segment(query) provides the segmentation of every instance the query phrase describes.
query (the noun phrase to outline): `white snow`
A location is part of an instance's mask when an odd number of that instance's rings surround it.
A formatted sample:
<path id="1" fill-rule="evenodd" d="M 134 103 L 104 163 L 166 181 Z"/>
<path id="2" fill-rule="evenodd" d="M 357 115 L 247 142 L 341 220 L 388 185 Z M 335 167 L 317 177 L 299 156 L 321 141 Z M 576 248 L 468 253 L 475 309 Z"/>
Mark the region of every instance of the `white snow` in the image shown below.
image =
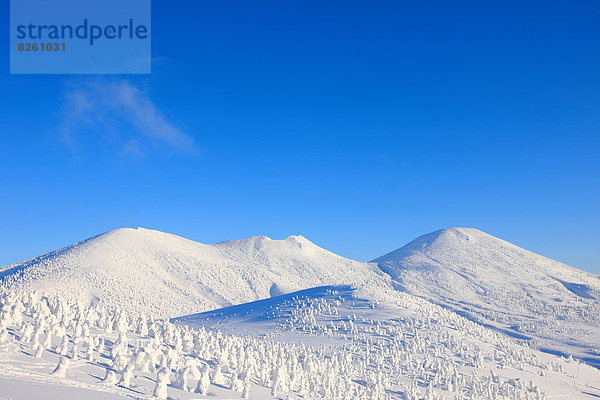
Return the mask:
<path id="1" fill-rule="evenodd" d="M 395 251 L 373 260 L 408 292 L 441 304 L 483 323 L 489 324 L 510 334 L 535 339 L 536 344 L 552 351 L 569 353 L 600 366 L 600 355 L 590 350 L 600 348 L 600 276 L 580 270 L 528 251 L 476 229 L 462 228 L 451 228 L 424 235 Z"/>
<path id="2" fill-rule="evenodd" d="M 600 357 L 600 278 L 535 254 L 474 229 L 454 228 L 428 234 L 368 264 L 340 257 L 297 235 L 276 241 L 263 236 L 206 245 L 165 233 L 140 228 L 115 230 L 31 260 L 0 269 L 0 398 L 127 398 L 380 399 L 507 398 L 600 398 L 600 371 L 582 362 L 548 353 L 571 354 L 593 365 Z"/>
<path id="3" fill-rule="evenodd" d="M 558 397 L 581 399 L 600 395 L 600 371 L 584 364 L 537 351 L 420 298 L 399 292 L 395 303 L 372 301 L 362 298 L 360 292 L 346 286 L 313 289 L 238 307 L 236 311 L 223 310 L 221 316 L 197 315 L 176 320 L 177 326 L 165 321 L 156 321 L 103 306 L 87 306 L 55 296 L 25 295 L 7 293 L 0 298 L 0 321 L 10 335 L 0 346 L 0 394 L 14 399 L 87 397 L 91 399 L 121 397 L 187 399 L 197 398 L 310 399 L 403 399 L 486 398 L 535 399 Z M 33 356 L 37 335 L 51 335 L 50 347 L 45 347 L 41 359 Z M 97 353 L 94 361 L 83 360 L 84 349 L 92 344 Z M 252 318 L 263 322 L 242 334 L 233 334 L 242 325 L 253 325 Z M 56 354 L 66 334 L 69 357 Z M 216 317 L 222 322 L 213 329 L 206 329 L 203 325 Z M 33 324 L 35 333 L 30 338 L 24 334 Z M 53 373 L 57 368 L 63 368 L 60 374 Z"/>
<path id="4" fill-rule="evenodd" d="M 130 311 L 139 311 L 162 317 L 173 317 L 256 300 L 276 294 L 323 285 L 352 283 L 357 284 L 372 282 L 389 286 L 389 278 L 375 266 L 343 258 L 317 246 L 301 236 L 291 236 L 283 240 L 273 240 L 263 236 L 208 245 L 196 242 L 174 235 L 141 228 L 135 229 L 124 228 L 111 231 L 65 248 L 22 263 L 0 269 L 1 285 L 8 289 L 36 290 L 46 293 L 57 293 L 86 301 L 94 300 Z"/>
<path id="5" fill-rule="evenodd" d="M 555 397 L 586 398 L 586 392 L 594 396 L 600 394 L 598 383 L 600 371 L 588 366 L 584 367 L 588 382 L 575 384 L 573 379 L 583 365 L 532 349 L 526 344 L 475 323 L 451 311 L 406 293 L 398 293 L 392 301 L 373 301 L 364 297 L 368 294 L 346 286 L 330 286 L 306 290 L 282 296 L 204 313 L 173 319 L 174 323 L 194 327 L 209 327 L 225 333 L 264 338 L 277 342 L 307 344 L 320 347 L 326 356 L 352 359 L 355 366 L 345 372 L 352 381 L 362 383 L 371 390 L 371 398 L 383 398 L 388 395 L 393 398 L 460 398 L 462 394 L 467 398 L 551 398 Z"/>

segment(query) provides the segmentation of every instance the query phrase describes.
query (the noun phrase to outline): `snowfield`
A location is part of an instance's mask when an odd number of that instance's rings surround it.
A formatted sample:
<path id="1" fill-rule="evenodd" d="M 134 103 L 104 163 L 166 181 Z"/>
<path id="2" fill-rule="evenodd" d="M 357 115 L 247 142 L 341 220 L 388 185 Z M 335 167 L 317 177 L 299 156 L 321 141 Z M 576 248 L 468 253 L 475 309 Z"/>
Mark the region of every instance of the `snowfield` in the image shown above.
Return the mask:
<path id="1" fill-rule="evenodd" d="M 176 319 L 175 323 L 132 315 L 110 307 L 65 301 L 57 296 L 5 294 L 2 298 L 2 316 L 0 328 L 0 377 L 2 396 L 15 399 L 40 398 L 122 398 L 189 398 L 380 399 L 503 398 L 516 399 L 539 399 L 555 397 L 582 398 L 600 395 L 600 371 L 588 365 L 537 351 L 417 297 L 399 293 L 397 303 L 373 303 L 362 298 L 350 287 L 324 287 L 231 309 Z M 207 323 L 243 333 L 238 335 L 204 327 Z"/>
<path id="2" fill-rule="evenodd" d="M 376 282 L 377 286 L 386 285 L 391 289 L 391 279 L 375 266 L 343 258 L 317 246 L 301 236 L 291 236 L 283 240 L 272 240 L 264 236 L 207 245 L 162 232 L 140 228 L 136 229 L 124 228 L 111 231 L 65 248 L 0 270 L 0 279 L 4 287 L 55 293 L 85 301 L 98 301 L 130 311 L 140 311 L 160 317 L 170 317 L 199 312 L 260 299 L 284 292 L 331 284 L 354 284 Z"/>
<path id="3" fill-rule="evenodd" d="M 600 279 L 596 276 L 534 254 L 474 229 L 453 228 L 426 235 L 369 264 L 342 258 L 317 246 L 299 235 L 276 241 L 263 237 L 205 245 L 172 235 L 139 228 L 112 231 L 26 262 L 0 269 L 0 399 L 89 399 L 146 398 L 197 399 L 201 398 L 304 399 L 591 399 L 600 397 L 600 370 L 592 366 L 599 358 Z"/>
<path id="4" fill-rule="evenodd" d="M 558 353 L 572 354 L 600 368 L 600 277 L 574 268 L 528 251 L 475 229 L 455 228 L 440 231 L 420 237 L 407 245 L 374 261 L 408 292 L 445 306 L 479 322 L 493 327 L 513 336 L 531 339 L 536 345 Z"/>

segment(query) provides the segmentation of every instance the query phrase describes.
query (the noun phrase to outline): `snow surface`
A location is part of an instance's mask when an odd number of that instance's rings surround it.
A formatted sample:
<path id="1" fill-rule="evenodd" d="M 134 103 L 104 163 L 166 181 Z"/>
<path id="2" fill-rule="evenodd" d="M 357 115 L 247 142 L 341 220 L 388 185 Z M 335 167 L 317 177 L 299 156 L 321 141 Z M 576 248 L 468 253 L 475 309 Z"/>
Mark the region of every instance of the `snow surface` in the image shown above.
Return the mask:
<path id="1" fill-rule="evenodd" d="M 395 399 L 490 398 L 521 399 L 600 398 L 600 370 L 561 355 L 572 354 L 594 366 L 600 356 L 600 278 L 535 254 L 474 229 L 454 228 L 428 234 L 368 264 L 346 259 L 321 248 L 299 235 L 276 241 L 263 236 L 206 245 L 165 233 L 140 228 L 115 230 L 25 262 L 0 269 L 0 399 L 59 398 L 219 398 L 292 399 Z"/>
<path id="2" fill-rule="evenodd" d="M 580 270 L 528 251 L 476 229 L 462 228 L 450 228 L 422 236 L 399 249 L 374 260 L 377 264 L 408 292 L 426 298 L 485 324 L 492 326 L 514 336 L 534 339 L 537 345 L 552 351 L 573 354 L 600 367 L 600 355 L 597 351 L 600 347 L 600 276 Z"/>
<path id="3" fill-rule="evenodd" d="M 187 399 L 212 398 L 226 399 L 241 398 L 242 392 L 248 387 L 251 399 L 274 399 L 263 375 L 271 372 L 277 359 L 272 357 L 285 345 L 239 337 L 222 335 L 217 332 L 200 329 L 192 331 L 165 322 L 148 319 L 142 315 L 128 314 L 113 308 L 100 305 L 89 306 L 63 299 L 59 296 L 7 293 L 0 297 L 0 399 L 28 400 L 33 399 L 148 399 L 152 398 Z M 309 349 L 304 351 L 296 346 L 288 346 L 284 348 L 289 356 L 316 357 L 316 350 Z M 156 392 L 160 375 L 165 383 L 165 393 Z M 208 381 L 204 393 L 196 389 L 201 378 Z M 54 372 L 66 359 L 68 365 L 61 376 Z M 257 370 L 253 360 L 259 359 L 252 353 L 261 354 L 262 367 Z M 325 360 L 316 360 L 314 365 L 322 370 L 326 365 Z M 122 380 L 129 370 L 129 381 Z M 306 376 L 315 377 L 316 371 Z M 215 376 L 218 368 L 220 377 Z"/>
<path id="4" fill-rule="evenodd" d="M 172 323 L 154 320 L 101 305 L 88 306 L 54 296 L 8 293 L 0 298 L 0 398 L 77 398 L 83 396 L 93 399 L 141 398 L 180 399 L 204 398 L 301 399 L 407 399 L 480 398 L 529 399 L 562 398 L 583 399 L 600 397 L 600 371 L 587 365 L 531 349 L 506 336 L 470 321 L 448 310 L 409 294 L 398 293 L 395 303 L 368 301 L 355 288 L 331 286 L 311 289 L 225 310 L 177 319 Z M 239 330 L 238 322 L 251 328 L 241 336 L 225 330 Z M 203 325 L 216 318 L 221 322 L 207 330 Z"/>
<path id="5" fill-rule="evenodd" d="M 60 294 L 87 301 L 94 300 L 130 311 L 144 312 L 159 317 L 173 317 L 256 300 L 296 290 L 331 284 L 362 284 L 391 289 L 390 278 L 374 266 L 341 257 L 319 247 L 301 236 L 291 236 L 283 240 L 273 240 L 264 236 L 209 245 L 196 242 L 174 235 L 141 228 L 133 229 L 125 228 L 111 231 L 28 261 L 0 269 L 1 285 L 8 289 L 14 288 Z"/>
<path id="6" fill-rule="evenodd" d="M 279 297 L 173 319 L 175 324 L 197 327 L 208 327 L 225 333 L 264 338 L 271 341 L 319 346 L 326 355 L 344 354 L 356 363 L 356 369 L 348 375 L 352 381 L 376 391 L 378 378 L 385 383 L 385 392 L 392 398 L 504 398 L 508 399 L 529 398 L 591 398 L 600 395 L 600 371 L 592 367 L 532 349 L 523 341 L 519 341 L 473 322 L 447 309 L 406 293 L 398 293 L 392 301 L 372 301 L 367 298 L 368 294 L 347 286 L 329 286 L 305 290 Z M 576 383 L 583 377 L 581 366 L 585 371 L 585 382 Z M 383 398 L 382 393 L 370 398 Z M 537 389 L 533 389 L 529 382 L 533 382 Z"/>

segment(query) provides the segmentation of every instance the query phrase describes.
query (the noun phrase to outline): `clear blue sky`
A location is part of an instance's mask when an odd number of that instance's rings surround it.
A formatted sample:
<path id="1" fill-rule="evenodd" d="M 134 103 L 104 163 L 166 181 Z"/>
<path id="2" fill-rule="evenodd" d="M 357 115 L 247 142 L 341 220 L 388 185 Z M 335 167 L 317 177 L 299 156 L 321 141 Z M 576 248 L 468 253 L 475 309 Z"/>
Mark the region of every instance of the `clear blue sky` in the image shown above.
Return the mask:
<path id="1" fill-rule="evenodd" d="M 300 233 L 319 245 L 347 257 L 366 261 L 399 247 L 421 234 L 452 226 L 476 227 L 528 249 L 600 274 L 600 2 L 499 1 L 495 2 L 307 1 L 280 2 L 156 1 L 152 1 L 152 74 L 93 77 L 69 75 L 9 75 L 8 29 L 1 30 L 0 50 L 4 65 L 0 80 L 0 266 L 17 262 L 117 227 L 148 227 L 208 243 L 263 234 L 275 238 Z M 2 26 L 8 26 L 8 6 L 4 3 Z"/>

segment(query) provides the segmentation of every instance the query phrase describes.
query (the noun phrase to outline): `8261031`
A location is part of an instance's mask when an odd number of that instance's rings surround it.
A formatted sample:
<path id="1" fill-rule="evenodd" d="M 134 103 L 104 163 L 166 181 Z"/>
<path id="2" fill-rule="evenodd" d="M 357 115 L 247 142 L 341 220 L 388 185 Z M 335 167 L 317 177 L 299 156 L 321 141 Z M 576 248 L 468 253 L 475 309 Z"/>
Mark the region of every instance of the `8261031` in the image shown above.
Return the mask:
<path id="1" fill-rule="evenodd" d="M 55 42 L 47 42 L 35 43 L 23 42 L 18 44 L 18 51 L 24 51 L 28 52 L 33 51 L 33 52 L 42 51 L 51 52 L 66 51 L 66 46 L 65 42 L 61 43 Z"/>

